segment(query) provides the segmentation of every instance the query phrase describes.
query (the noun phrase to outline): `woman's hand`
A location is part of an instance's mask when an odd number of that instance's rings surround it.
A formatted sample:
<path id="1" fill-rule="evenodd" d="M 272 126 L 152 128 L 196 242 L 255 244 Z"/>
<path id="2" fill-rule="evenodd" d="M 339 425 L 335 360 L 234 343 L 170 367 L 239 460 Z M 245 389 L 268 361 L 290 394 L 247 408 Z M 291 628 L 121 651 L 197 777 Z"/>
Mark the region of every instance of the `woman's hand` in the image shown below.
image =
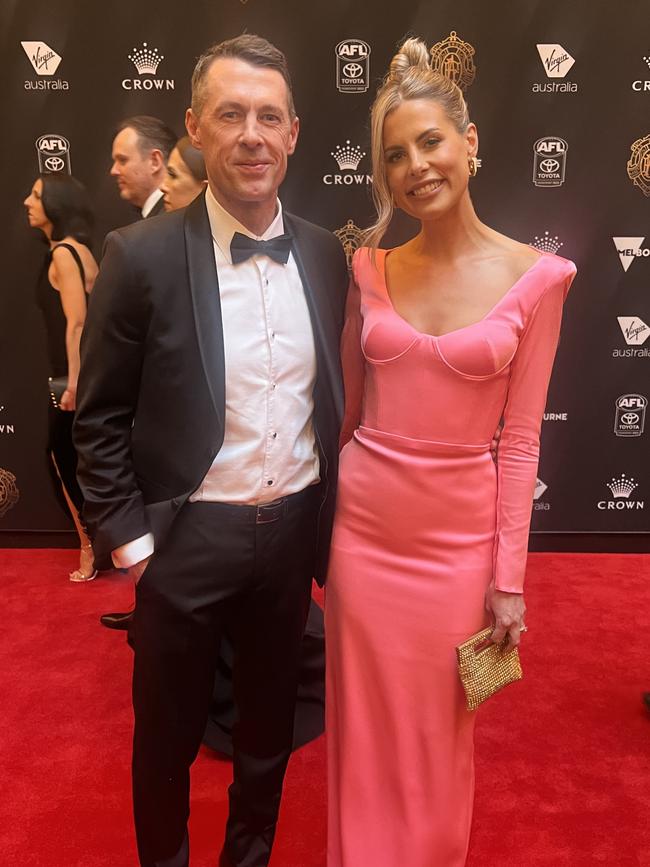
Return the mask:
<path id="1" fill-rule="evenodd" d="M 490 640 L 498 645 L 508 635 L 508 648 L 519 646 L 521 633 L 525 631 L 524 620 L 526 609 L 523 594 L 505 592 L 497 590 L 491 583 L 486 593 L 485 606 L 487 611 L 494 617 L 495 627 Z"/>
<path id="2" fill-rule="evenodd" d="M 74 411 L 76 408 L 76 388 L 67 387 L 63 393 L 59 405 L 62 410 L 69 411 Z"/>

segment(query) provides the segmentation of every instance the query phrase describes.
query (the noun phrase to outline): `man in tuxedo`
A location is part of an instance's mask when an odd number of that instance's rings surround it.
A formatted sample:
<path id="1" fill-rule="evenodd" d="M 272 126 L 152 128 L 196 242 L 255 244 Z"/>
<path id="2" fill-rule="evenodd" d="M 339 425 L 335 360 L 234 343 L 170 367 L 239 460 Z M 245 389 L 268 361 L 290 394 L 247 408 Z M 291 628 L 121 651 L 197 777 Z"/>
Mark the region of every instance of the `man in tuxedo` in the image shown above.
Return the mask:
<path id="1" fill-rule="evenodd" d="M 140 115 L 125 119 L 118 126 L 112 147 L 112 166 L 109 174 L 116 179 L 120 197 L 134 206 L 142 219 L 163 213 L 163 194 L 160 188 L 166 176 L 166 165 L 177 138 L 173 131 L 161 120 L 152 116 Z"/>
<path id="2" fill-rule="evenodd" d="M 177 139 L 173 131 L 161 120 L 152 116 L 140 115 L 124 119 L 119 123 L 112 146 L 112 164 L 110 173 L 116 180 L 120 197 L 133 205 L 138 219 L 144 219 L 164 213 L 163 193 L 160 188 L 166 177 L 167 162 Z M 100 616 L 100 623 L 109 629 L 127 630 L 131 622 L 133 611 L 107 613 Z"/>
<path id="3" fill-rule="evenodd" d="M 300 131 L 284 55 L 258 36 L 244 35 L 211 47 L 198 61 L 192 80 L 192 106 L 185 121 L 193 143 L 203 151 L 210 186 L 189 208 L 110 233 L 85 324 L 75 430 L 80 480 L 95 551 L 134 574 L 137 600 L 131 631 L 135 653 L 133 695 L 135 717 L 133 787 L 136 830 L 141 867 L 186 867 L 188 860 L 189 770 L 204 734 L 221 634 L 226 627 L 234 645 L 234 689 L 238 717 L 233 730 L 233 778 L 221 867 L 265 867 L 270 856 L 286 766 L 290 754 L 300 646 L 310 601 L 312 576 L 324 581 L 333 518 L 343 397 L 338 350 L 348 278 L 342 248 L 332 234 L 283 211 L 277 195 Z"/>

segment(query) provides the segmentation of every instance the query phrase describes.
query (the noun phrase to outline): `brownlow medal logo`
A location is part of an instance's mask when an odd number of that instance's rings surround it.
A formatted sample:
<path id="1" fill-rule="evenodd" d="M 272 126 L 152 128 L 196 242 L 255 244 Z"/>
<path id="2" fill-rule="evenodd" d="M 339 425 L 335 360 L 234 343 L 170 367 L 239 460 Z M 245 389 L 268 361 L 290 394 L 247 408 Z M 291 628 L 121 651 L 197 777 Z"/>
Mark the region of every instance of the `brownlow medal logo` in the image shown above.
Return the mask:
<path id="1" fill-rule="evenodd" d="M 4 516 L 19 500 L 19 492 L 16 483 L 16 479 L 15 475 L 7 470 L 0 468 L 0 518 Z"/>
<path id="2" fill-rule="evenodd" d="M 437 43 L 430 49 L 432 69 L 450 79 L 464 91 L 473 83 L 476 73 L 476 69 L 473 59 L 476 50 L 468 43 L 458 37 L 456 31 L 452 31 L 446 39 Z"/>
<path id="3" fill-rule="evenodd" d="M 363 230 L 358 227 L 351 218 L 345 225 L 334 231 L 335 236 L 339 239 L 343 247 L 346 257 L 348 269 L 352 268 L 352 260 L 354 253 L 360 245 L 363 235 Z"/>
<path id="4" fill-rule="evenodd" d="M 631 147 L 631 157 L 627 164 L 627 170 L 629 178 L 634 184 L 640 188 L 646 197 L 650 197 L 650 133 L 644 137 L 636 140 Z"/>

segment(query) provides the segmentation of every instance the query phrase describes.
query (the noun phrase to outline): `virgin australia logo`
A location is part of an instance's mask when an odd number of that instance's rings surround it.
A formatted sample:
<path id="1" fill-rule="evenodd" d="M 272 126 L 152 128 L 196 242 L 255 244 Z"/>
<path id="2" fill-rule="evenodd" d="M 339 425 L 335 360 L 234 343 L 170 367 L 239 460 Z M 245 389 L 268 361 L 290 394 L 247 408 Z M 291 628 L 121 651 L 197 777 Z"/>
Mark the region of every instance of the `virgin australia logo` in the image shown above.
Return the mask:
<path id="1" fill-rule="evenodd" d="M 611 493 L 611 499 L 599 501 L 597 505 L 599 510 L 640 510 L 644 509 L 644 501 L 638 501 L 630 499 L 631 494 L 639 487 L 634 478 L 629 478 L 623 473 L 619 478 L 614 477 L 606 484 Z"/>
<path id="2" fill-rule="evenodd" d="M 164 59 L 164 55 L 160 54 L 157 48 L 149 48 L 147 42 L 143 42 L 141 48 L 133 48 L 128 58 L 136 68 L 139 79 L 123 79 L 122 86 L 125 90 L 175 90 L 175 81 L 171 79 L 156 78 L 158 67 Z"/>
<path id="3" fill-rule="evenodd" d="M 21 44 L 34 70 L 39 77 L 37 80 L 26 80 L 23 87 L 27 90 L 69 90 L 69 81 L 53 78 L 61 62 L 62 58 L 57 52 L 44 42 L 38 41 L 22 41 Z"/>
<path id="4" fill-rule="evenodd" d="M 650 334 L 650 328 L 643 320 L 638 317 L 626 317 L 621 316 L 617 317 L 619 324 L 627 345 L 637 346 L 644 344 Z"/>
<path id="5" fill-rule="evenodd" d="M 547 77 L 554 80 L 543 83 L 535 83 L 532 87 L 532 92 L 577 92 L 579 86 L 574 82 L 557 81 L 564 78 L 575 63 L 575 59 L 559 44 L 537 44 L 537 49 Z"/>
<path id="6" fill-rule="evenodd" d="M 43 42 L 22 41 L 21 44 L 34 69 L 39 76 L 51 76 L 55 74 L 62 59 L 60 55 Z"/>
<path id="7" fill-rule="evenodd" d="M 342 173 L 326 173 L 323 177 L 323 183 L 327 185 L 368 185 L 372 183 L 372 175 L 364 173 L 357 173 L 358 167 L 365 154 L 360 147 L 351 144 L 350 140 L 346 140 L 345 145 L 338 145 L 331 154 Z"/>
<path id="8" fill-rule="evenodd" d="M 538 511 L 542 510 L 546 511 L 550 510 L 550 504 L 546 501 L 542 499 L 545 492 L 547 491 L 548 487 L 541 479 L 537 478 L 536 481 L 533 497 L 534 502 L 533 505 L 533 510 Z"/>
<path id="9" fill-rule="evenodd" d="M 650 335 L 650 328 L 643 320 L 638 317 L 632 316 L 619 316 L 617 319 L 627 345 L 626 349 L 615 348 L 612 352 L 612 357 L 617 358 L 650 357 L 650 349 L 643 346 Z"/>

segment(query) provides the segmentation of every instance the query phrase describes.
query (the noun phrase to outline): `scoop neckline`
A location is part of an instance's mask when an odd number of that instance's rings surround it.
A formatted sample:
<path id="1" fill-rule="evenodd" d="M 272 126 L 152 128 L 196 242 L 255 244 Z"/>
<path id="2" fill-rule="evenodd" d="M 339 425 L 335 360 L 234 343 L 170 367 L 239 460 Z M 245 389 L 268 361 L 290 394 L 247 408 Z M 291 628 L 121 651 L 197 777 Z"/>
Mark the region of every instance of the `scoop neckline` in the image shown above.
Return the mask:
<path id="1" fill-rule="evenodd" d="M 547 254 L 539 251 L 539 256 L 506 291 L 486 314 L 475 322 L 437 335 L 426 332 L 420 331 L 398 312 L 394 305 L 387 286 L 386 267 L 386 256 L 396 248 L 387 249 L 381 249 L 382 257 L 382 265 L 380 273 L 382 285 L 387 302 L 394 314 L 399 318 L 416 334 L 422 337 L 426 337 L 436 341 L 453 334 L 456 334 L 477 326 L 484 322 L 493 315 L 500 306 L 529 274 L 536 269 L 541 260 L 546 258 Z"/>

